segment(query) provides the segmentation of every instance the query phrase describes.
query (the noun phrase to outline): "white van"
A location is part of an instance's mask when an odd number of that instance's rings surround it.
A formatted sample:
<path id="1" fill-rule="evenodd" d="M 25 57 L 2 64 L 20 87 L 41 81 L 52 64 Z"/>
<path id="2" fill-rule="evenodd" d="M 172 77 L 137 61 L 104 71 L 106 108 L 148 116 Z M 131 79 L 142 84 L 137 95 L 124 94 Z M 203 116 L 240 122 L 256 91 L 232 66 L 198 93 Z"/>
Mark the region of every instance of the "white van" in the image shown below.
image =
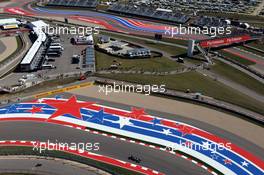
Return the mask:
<path id="1" fill-rule="evenodd" d="M 61 46 L 50 46 L 49 49 L 59 49 L 63 51 L 65 49 Z"/>
<path id="2" fill-rule="evenodd" d="M 33 74 L 26 74 L 28 75 L 24 75 L 23 74 L 22 79 L 33 79 L 37 77 Z"/>
<path id="3" fill-rule="evenodd" d="M 43 64 L 42 67 L 42 69 L 55 69 L 56 67 L 56 66 L 49 64 Z"/>

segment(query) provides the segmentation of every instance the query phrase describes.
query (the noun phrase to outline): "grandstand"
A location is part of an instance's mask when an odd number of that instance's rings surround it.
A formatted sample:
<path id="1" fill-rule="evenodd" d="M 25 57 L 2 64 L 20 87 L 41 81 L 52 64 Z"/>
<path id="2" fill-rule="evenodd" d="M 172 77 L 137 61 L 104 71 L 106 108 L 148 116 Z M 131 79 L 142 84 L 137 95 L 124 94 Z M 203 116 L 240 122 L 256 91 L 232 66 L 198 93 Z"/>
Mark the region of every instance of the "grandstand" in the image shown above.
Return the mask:
<path id="1" fill-rule="evenodd" d="M 96 8 L 99 2 L 98 0 L 51 0 L 46 4 L 49 6 L 54 6 L 71 7 L 75 7 L 92 8 Z"/>
<path id="2" fill-rule="evenodd" d="M 108 10 L 112 12 L 121 13 L 126 14 L 139 16 L 162 20 L 172 22 L 181 23 L 183 24 L 187 22 L 190 18 L 189 16 L 178 12 L 175 12 L 159 8 L 155 8 L 151 6 L 143 5 L 138 6 L 133 4 L 129 4 L 115 3 L 115 4 L 109 7 Z"/>
<path id="3" fill-rule="evenodd" d="M 214 17 L 201 16 L 197 18 L 193 23 L 193 25 L 201 27 L 207 26 L 208 27 L 226 27 L 231 24 L 231 20 L 230 22 L 229 20 L 215 17 Z"/>
<path id="4" fill-rule="evenodd" d="M 191 24 L 194 26 L 197 26 L 201 28 L 206 27 L 222 27 L 226 28 L 227 27 L 231 27 L 232 29 L 232 33 L 228 35 L 230 35 L 234 36 L 241 35 L 245 34 L 256 35 L 264 34 L 264 28 L 252 26 L 249 24 L 245 22 L 241 22 L 237 20 L 217 17 L 204 16 L 200 16 L 193 20 Z"/>
<path id="5" fill-rule="evenodd" d="M 190 12 L 192 13 L 198 11 L 219 12 L 225 12 L 244 13 L 248 13 L 248 14 L 252 13 L 255 8 L 262 1 L 258 0 L 206 0 L 189 0 L 185 1 L 181 0 L 141 0 L 136 1 L 134 0 L 128 0 L 129 3 L 132 3 L 139 6 L 140 5 L 144 4 L 158 8 L 168 9 L 174 11 Z"/>

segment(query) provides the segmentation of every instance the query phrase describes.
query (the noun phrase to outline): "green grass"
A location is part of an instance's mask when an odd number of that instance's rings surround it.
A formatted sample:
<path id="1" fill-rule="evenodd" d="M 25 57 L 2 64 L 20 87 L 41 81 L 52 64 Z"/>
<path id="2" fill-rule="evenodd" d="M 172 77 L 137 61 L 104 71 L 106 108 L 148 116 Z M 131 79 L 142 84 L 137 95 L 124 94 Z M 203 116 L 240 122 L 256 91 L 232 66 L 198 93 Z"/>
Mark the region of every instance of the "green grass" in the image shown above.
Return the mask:
<path id="1" fill-rule="evenodd" d="M 215 61 L 216 65 L 213 66 L 211 70 L 216 73 L 222 76 L 246 87 L 262 95 L 264 95 L 264 84 L 252 78 L 248 75 L 224 63 L 219 61 Z"/>
<path id="2" fill-rule="evenodd" d="M 184 91 L 189 88 L 193 92 L 200 92 L 205 95 L 213 97 L 216 99 L 224 101 L 246 108 L 264 115 L 264 104 L 248 96 L 236 91 L 235 89 L 231 88 L 209 78 L 201 75 L 195 72 L 189 72 L 184 74 L 176 75 L 161 76 L 143 75 L 139 75 L 141 76 L 129 74 L 127 75 L 120 74 L 98 75 L 105 77 L 113 79 L 120 80 L 137 83 L 144 84 L 165 84 L 167 89 L 172 89 L 180 91 Z"/>
<path id="3" fill-rule="evenodd" d="M 255 63 L 255 62 L 248 60 L 242 58 L 227 52 L 223 51 L 220 51 L 218 52 L 225 56 L 235 61 L 239 62 L 239 63 L 247 66 L 252 65 L 256 64 Z"/>
<path id="4" fill-rule="evenodd" d="M 252 43 L 248 43 L 248 45 L 256 48 L 264 51 L 264 44 L 253 42 Z"/>
<path id="5" fill-rule="evenodd" d="M 147 41 L 138 39 L 128 35 L 126 36 L 121 35 L 117 33 L 113 34 L 114 33 L 110 33 L 103 31 L 100 34 L 107 35 L 116 39 L 128 41 L 141 44 L 151 49 L 157 49 L 165 52 L 172 56 L 176 56 L 174 57 L 180 56 L 184 58 L 186 58 L 187 61 L 196 64 L 200 64 L 202 61 L 198 59 L 194 59 L 190 58 L 187 57 L 187 49 L 175 46 L 167 45 L 160 43 L 157 41 Z M 162 41 L 170 43 L 177 44 L 184 46 L 186 46 L 188 45 L 188 41 L 183 40 L 179 40 L 170 38 L 163 38 Z M 154 35 L 153 37 L 149 36 L 143 36 L 145 37 L 143 38 L 154 39 Z M 95 38 L 97 38 L 96 35 Z"/>
<path id="6" fill-rule="evenodd" d="M 140 71 L 138 70 L 149 71 L 155 71 L 160 72 L 171 71 L 183 66 L 176 62 L 164 57 L 153 58 L 139 59 L 135 60 L 133 59 L 129 59 L 121 58 L 113 56 L 97 51 L 95 52 L 96 56 L 96 62 L 97 70 L 110 68 L 109 67 L 113 64 L 114 59 L 115 60 L 120 63 L 121 63 L 121 65 L 118 69 L 129 70 L 133 70 Z"/>
<path id="7" fill-rule="evenodd" d="M 264 57 L 264 53 L 262 52 L 260 52 L 256 50 L 243 46 L 239 46 L 238 48 L 245 50 L 249 52 L 254 53 L 257 55 Z"/>
<path id="8" fill-rule="evenodd" d="M 154 71 L 159 72 L 172 71 L 178 68 L 183 67 L 183 65 L 169 59 L 170 58 L 162 57 L 158 58 L 142 59 L 136 59 L 138 60 L 130 59 L 126 59 L 113 56 L 103 53 L 96 51 L 96 55 L 97 67 L 98 70 L 108 68 L 112 65 L 114 60 L 115 60 L 120 63 L 121 63 L 120 69 L 127 70 L 133 70 L 140 71 L 138 70 L 149 71 Z M 134 38 L 128 36 L 124 36 L 117 34 L 116 34 L 104 32 L 100 34 L 104 34 L 112 38 L 118 39 L 120 40 L 124 40 L 128 42 L 137 43 L 145 46 L 149 48 L 150 49 L 157 49 L 168 53 L 172 55 L 178 55 L 186 53 L 186 49 L 181 48 L 173 46 L 170 46 L 159 43 L 149 41 L 145 41 L 140 39 Z M 97 38 L 95 35 L 95 40 L 97 40 Z"/>
<path id="9" fill-rule="evenodd" d="M 30 147 L 23 147 L 9 146 L 11 147 L 6 146 L 4 147 L 0 147 L 0 155 L 32 155 L 48 157 L 54 157 L 69 160 L 85 164 L 101 169 L 108 172 L 112 174 L 121 175 L 132 175 L 130 174 L 137 175 L 142 175 L 139 173 L 133 172 L 125 169 L 108 164 L 97 161 L 79 156 L 72 154 L 67 153 L 58 151 L 45 151 L 40 154 L 39 152 L 35 151 Z"/>

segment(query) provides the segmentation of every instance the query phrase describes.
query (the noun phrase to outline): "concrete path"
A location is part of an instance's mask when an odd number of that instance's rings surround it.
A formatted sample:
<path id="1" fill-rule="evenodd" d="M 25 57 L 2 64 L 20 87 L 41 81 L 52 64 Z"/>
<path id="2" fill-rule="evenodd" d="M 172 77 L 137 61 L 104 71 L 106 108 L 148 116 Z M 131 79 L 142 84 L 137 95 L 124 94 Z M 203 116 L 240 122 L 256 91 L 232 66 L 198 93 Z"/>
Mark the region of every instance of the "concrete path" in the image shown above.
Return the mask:
<path id="1" fill-rule="evenodd" d="M 0 53 L 3 53 L 6 49 L 6 47 L 3 43 L 1 37 L 0 40 Z"/>

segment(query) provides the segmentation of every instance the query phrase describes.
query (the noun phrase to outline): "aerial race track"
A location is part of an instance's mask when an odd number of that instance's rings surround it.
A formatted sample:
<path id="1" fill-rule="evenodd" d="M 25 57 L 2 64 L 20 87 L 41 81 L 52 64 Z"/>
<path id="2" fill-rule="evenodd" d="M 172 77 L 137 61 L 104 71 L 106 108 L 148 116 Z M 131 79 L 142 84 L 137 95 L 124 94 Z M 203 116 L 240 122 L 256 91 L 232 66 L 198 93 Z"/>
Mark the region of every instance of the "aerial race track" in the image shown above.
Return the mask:
<path id="1" fill-rule="evenodd" d="M 147 147 L 147 150 L 142 150 L 142 154 L 146 153 L 150 149 L 155 149 L 185 159 L 207 171 L 207 173 L 216 174 L 219 172 L 230 175 L 237 174 L 242 175 L 246 174 L 255 175 L 260 175 L 264 174 L 264 162 L 254 154 L 248 152 L 237 145 L 232 143 L 206 131 L 193 126 L 179 121 L 165 119 L 161 115 L 160 117 L 149 115 L 142 110 L 133 108 L 129 111 L 92 102 L 79 101 L 73 95 L 70 99 L 64 99 L 59 97 L 53 98 L 44 98 L 28 102 L 23 102 L 7 106 L 0 108 L 0 122 L 15 122 L 19 121 L 28 122 L 35 122 L 45 124 L 56 124 L 56 126 L 67 126 L 80 131 L 85 131 L 112 139 L 119 139 L 122 141 L 128 141 L 129 143 L 120 143 L 119 152 L 127 150 L 121 150 L 128 147 L 136 152 L 143 147 Z M 33 7 L 28 3 L 32 1 L 12 0 L 13 4 L 4 8 L 5 12 L 19 15 L 32 16 L 39 16 L 66 17 L 83 22 L 97 24 L 109 30 L 124 33 L 146 35 L 152 35 L 155 33 L 165 33 L 167 28 L 163 25 L 147 21 L 131 19 L 92 11 L 61 10 L 55 9 L 48 9 L 41 7 Z M 149 156 L 149 164 L 141 166 L 124 162 L 124 157 L 116 159 L 98 154 L 97 156 L 105 160 L 110 160 L 106 163 L 114 164 L 128 169 L 146 174 L 178 174 L 191 174 L 186 165 L 184 170 L 172 170 L 174 166 L 178 166 L 174 159 L 168 160 L 169 155 L 158 155 L 162 153 L 150 151 Z M 7 136 L 18 133 L 9 132 L 5 139 L 1 138 L 0 145 L 32 146 L 30 141 L 34 141 L 34 138 L 39 138 L 43 136 L 43 132 L 37 133 L 35 137 L 25 137 L 21 136 L 15 139 Z M 94 158 L 95 160 L 102 161 L 96 158 L 96 154 L 87 152 L 82 155 L 73 151 L 71 153 L 86 157 Z M 200 39 L 205 36 L 177 36 L 178 39 Z M 111 149 L 108 153 L 114 157 L 118 154 L 118 152 L 112 153 L 117 149 Z M 163 158 L 168 165 L 172 169 L 167 168 L 162 163 Z M 16 123 L 16 127 L 10 129 L 15 129 L 22 125 L 22 123 Z M 225 144 L 224 149 L 215 145 Z M 64 129 L 60 128 L 59 133 L 64 134 Z M 160 164 L 153 164 L 157 160 L 161 160 Z M 31 127 L 31 124 L 25 123 L 26 127 Z M 48 136 L 52 137 L 53 134 L 47 132 Z M 107 139 L 108 144 L 113 143 Z M 200 174 L 206 174 L 206 172 L 200 172 Z M 133 145 L 137 143 L 140 147 Z M 199 174 L 198 172 L 193 174 Z"/>
<path id="2" fill-rule="evenodd" d="M 67 10 L 49 9 L 42 7 L 32 7 L 30 1 L 24 1 L 14 0 L 14 7 L 5 7 L 4 10 L 5 12 L 10 13 L 21 15 L 32 16 L 47 16 L 66 17 L 72 19 L 78 20 L 83 22 L 92 23 L 102 26 L 106 29 L 117 32 L 146 35 L 157 33 L 165 34 L 170 35 L 171 33 L 168 29 L 173 26 L 141 20 L 136 20 L 131 18 L 119 17 L 111 14 L 101 13 L 94 11 L 89 11 Z M 205 37 L 201 35 L 178 35 L 177 37 L 175 32 L 175 38 L 179 38 L 186 39 L 192 38 L 201 39 Z"/>
<path id="3" fill-rule="evenodd" d="M 92 11 L 61 9 L 48 8 L 37 6 L 32 6 L 32 1 L 28 0 L 23 1 L 21 0 L 12 0 L 12 3 L 3 8 L 4 12 L 19 15 L 31 16 L 56 17 L 66 17 L 73 20 L 78 21 L 81 23 L 88 23 L 98 25 L 103 28 L 112 31 L 128 34 L 134 34 L 139 35 L 152 36 L 156 33 L 163 34 L 164 37 L 172 38 L 180 40 L 188 40 L 192 39 L 195 40 L 199 40 L 208 39 L 208 36 L 200 34 L 181 34 L 174 30 L 172 25 L 162 24 L 156 22 L 152 22 L 144 20 L 135 19 L 117 16 L 112 14 L 103 13 Z M 254 55 L 246 53 L 239 54 L 242 51 L 227 49 L 224 50 L 230 53 L 243 59 L 249 60 L 254 63 L 264 65 L 264 61 L 258 57 Z"/>
<path id="4" fill-rule="evenodd" d="M 205 131 L 185 123 L 154 116 L 146 114 L 143 109 L 138 109 L 134 108 L 130 111 L 115 108 L 98 104 L 94 102 L 90 102 L 78 101 L 75 95 L 67 99 L 59 97 L 53 98 L 43 98 L 29 102 L 25 102 L 11 105 L 0 109 L 0 121 L 34 121 L 47 123 L 53 123 L 65 126 L 70 126 L 82 130 L 90 129 L 121 136 L 122 137 L 140 140 L 140 142 L 150 143 L 154 145 L 159 145 L 165 148 L 161 149 L 175 155 L 176 150 L 183 154 L 190 155 L 195 158 L 214 168 L 224 174 L 233 175 L 237 174 L 242 175 L 246 174 L 255 175 L 260 175 L 264 174 L 264 162 L 260 159 L 236 145 Z M 213 174 L 217 174 L 215 171 L 209 171 Z M 222 148 L 216 145 L 224 145 Z"/>

